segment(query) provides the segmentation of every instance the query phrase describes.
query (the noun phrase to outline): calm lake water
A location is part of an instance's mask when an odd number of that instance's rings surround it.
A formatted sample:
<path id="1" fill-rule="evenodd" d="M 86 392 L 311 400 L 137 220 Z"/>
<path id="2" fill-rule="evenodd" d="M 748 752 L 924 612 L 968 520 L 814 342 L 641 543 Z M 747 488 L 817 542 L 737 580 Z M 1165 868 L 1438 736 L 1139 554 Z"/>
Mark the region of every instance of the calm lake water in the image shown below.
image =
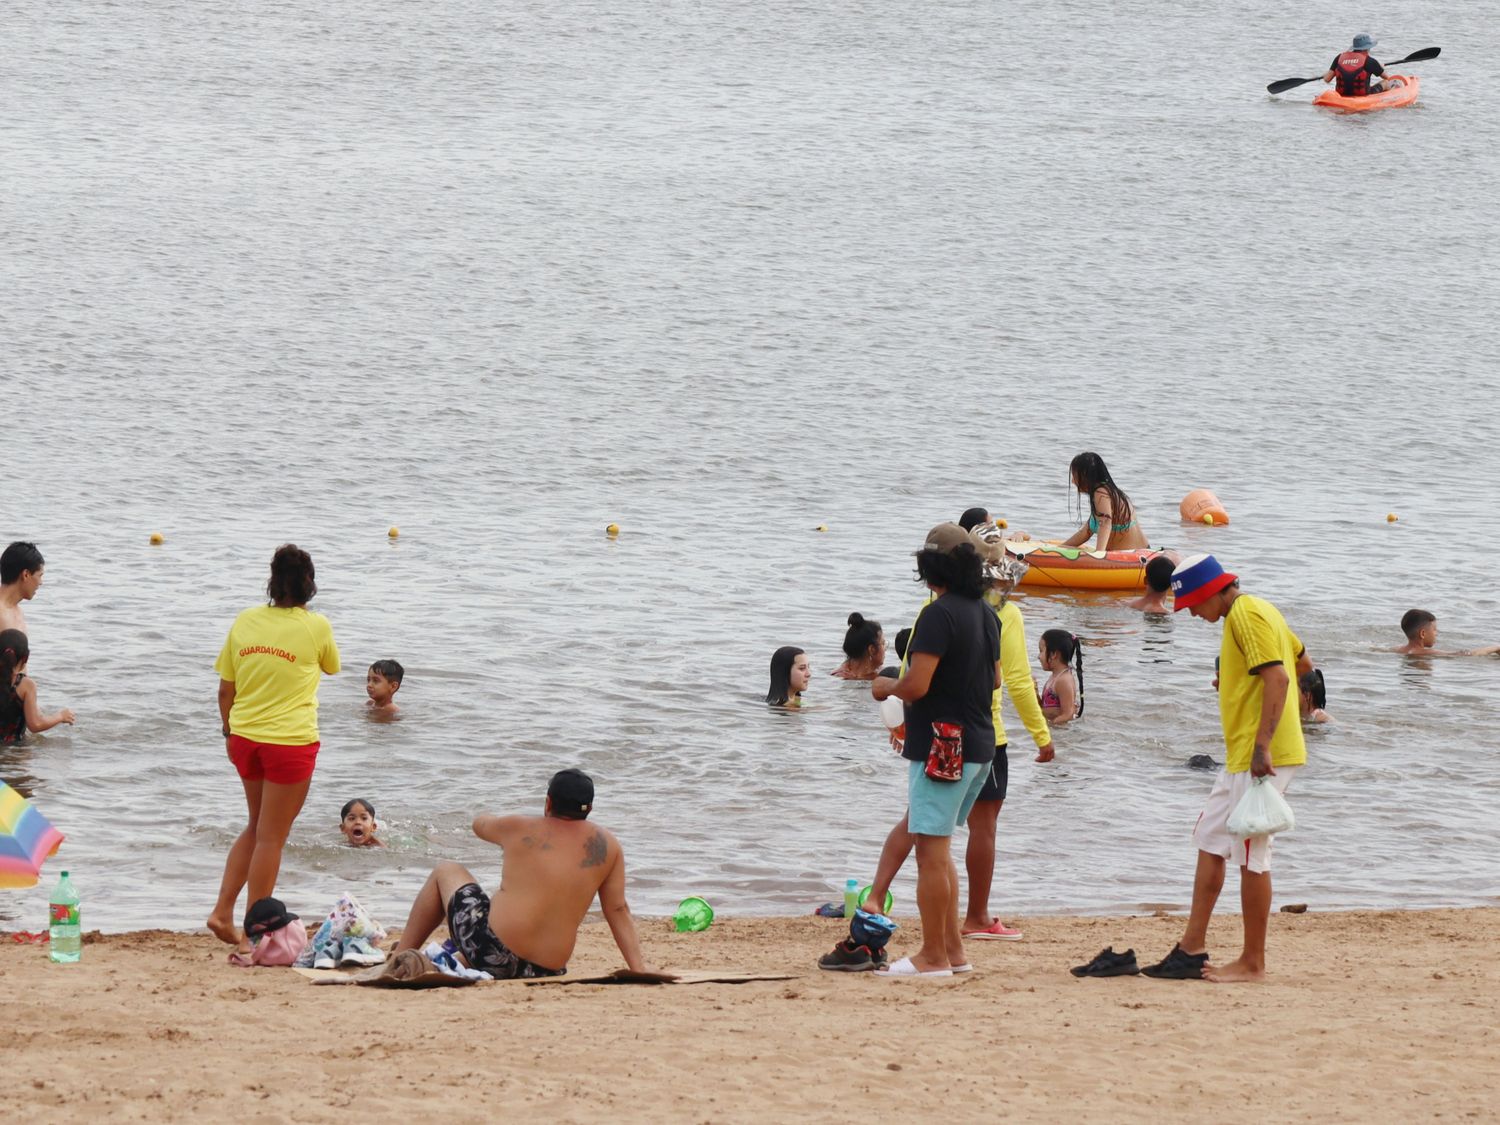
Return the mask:
<path id="1" fill-rule="evenodd" d="M 909 557 L 930 525 L 976 503 L 1041 536 L 1073 529 L 1066 463 L 1080 449 L 1104 454 L 1156 545 L 1212 551 L 1285 612 L 1327 674 L 1334 723 L 1309 733 L 1311 764 L 1292 792 L 1299 828 L 1278 848 L 1277 897 L 1327 908 L 1500 903 L 1492 840 L 1500 793 L 1500 658 L 1412 661 L 1389 654 L 1404 609 L 1432 608 L 1452 645 L 1500 642 L 1490 542 L 1499 455 L 1496 218 L 1499 25 L 1481 4 L 1383 3 L 1359 18 L 1324 0 L 1291 11 L 1190 10 L 1176 4 L 768 3 L 263 4 L 83 1 L 62 8 L 26 1 L 7 20 L 0 271 L 6 454 L 0 539 L 34 538 L 47 554 L 46 586 L 28 609 L 42 704 L 75 708 L 79 722 L 0 753 L 0 776 L 25 789 L 69 837 L 41 888 L 0 898 L 0 924 L 38 929 L 56 869 L 73 871 L 89 928 L 196 927 L 208 911 L 244 802 L 218 736 L 213 661 L 234 614 L 260 598 L 271 550 L 288 540 L 310 549 L 347 671 L 323 683 L 320 767 L 284 863 L 279 894 L 310 916 L 348 889 L 396 925 L 434 859 L 455 856 L 494 882 L 498 856 L 468 833 L 476 812 L 536 808 L 553 770 L 578 764 L 598 779 L 597 817 L 622 837 L 637 911 L 664 914 L 690 893 L 729 913 L 803 913 L 872 870 L 881 838 L 903 811 L 903 780 L 865 686 L 829 680 L 850 610 L 901 628 L 921 603 Z M 1211 676 L 1219 629 L 1182 617 L 1146 620 L 1110 595 L 1024 597 L 1028 634 L 1062 625 L 1086 638 L 1087 718 L 1057 735 L 1058 761 L 1038 767 L 1018 721 L 994 902 L 1004 913 L 1125 911 L 1187 901 L 1194 857 L 1188 835 L 1212 777 L 1184 767 L 1192 754 L 1222 755 Z M 1311 108 L 1312 86 L 1272 100 L 1266 82 L 1320 72 L 1354 32 L 1370 29 L 1387 59 L 1437 44 L 1416 108 L 1349 119 Z M 808 649 L 816 675 L 803 713 L 763 706 L 769 652 L 788 642 Z M 403 721 L 380 727 L 362 718 L 364 666 L 385 656 L 407 665 Z M 335 845 L 338 805 L 354 794 L 370 797 L 396 847 L 359 854 Z M 1176 501 L 1203 485 L 1227 502 L 1232 527 L 1181 526 Z"/>

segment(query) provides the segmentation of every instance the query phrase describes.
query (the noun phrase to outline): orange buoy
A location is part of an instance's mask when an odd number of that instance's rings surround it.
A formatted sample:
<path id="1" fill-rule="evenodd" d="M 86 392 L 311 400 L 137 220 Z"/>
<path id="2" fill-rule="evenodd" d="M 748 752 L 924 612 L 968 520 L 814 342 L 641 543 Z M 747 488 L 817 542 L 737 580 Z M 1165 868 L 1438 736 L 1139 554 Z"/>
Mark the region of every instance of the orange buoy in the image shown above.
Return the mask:
<path id="1" fill-rule="evenodd" d="M 1180 515 L 1183 521 L 1195 523 L 1210 523 L 1214 525 L 1226 525 L 1230 522 L 1229 517 L 1218 497 L 1209 489 L 1195 489 L 1188 493 L 1180 503 Z"/>

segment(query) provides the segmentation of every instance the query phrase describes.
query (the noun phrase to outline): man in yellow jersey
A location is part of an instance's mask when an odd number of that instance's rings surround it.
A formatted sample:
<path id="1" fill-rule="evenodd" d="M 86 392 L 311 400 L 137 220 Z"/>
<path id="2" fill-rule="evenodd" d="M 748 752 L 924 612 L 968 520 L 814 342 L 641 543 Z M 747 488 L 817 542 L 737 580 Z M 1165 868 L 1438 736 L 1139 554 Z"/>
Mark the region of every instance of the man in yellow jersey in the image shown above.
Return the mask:
<path id="1" fill-rule="evenodd" d="M 1304 647 L 1273 604 L 1242 592 L 1236 575 L 1226 572 L 1213 556 L 1204 554 L 1185 559 L 1172 573 L 1174 611 L 1186 610 L 1209 623 L 1224 621 L 1219 662 L 1218 691 L 1226 759 L 1192 835 L 1199 850 L 1191 910 L 1184 936 L 1164 960 L 1143 970 L 1146 975 L 1166 979 L 1203 979 L 1218 982 L 1262 981 L 1265 977 L 1265 947 L 1272 893 L 1270 867 L 1272 836 L 1236 839 L 1227 832 L 1228 817 L 1252 784 L 1262 778 L 1283 794 L 1307 757 L 1297 706 L 1287 706 L 1292 684 L 1313 665 Z M 1211 965 L 1206 945 L 1208 926 L 1225 878 L 1226 860 L 1239 866 L 1244 936 L 1241 957 L 1222 968 Z"/>

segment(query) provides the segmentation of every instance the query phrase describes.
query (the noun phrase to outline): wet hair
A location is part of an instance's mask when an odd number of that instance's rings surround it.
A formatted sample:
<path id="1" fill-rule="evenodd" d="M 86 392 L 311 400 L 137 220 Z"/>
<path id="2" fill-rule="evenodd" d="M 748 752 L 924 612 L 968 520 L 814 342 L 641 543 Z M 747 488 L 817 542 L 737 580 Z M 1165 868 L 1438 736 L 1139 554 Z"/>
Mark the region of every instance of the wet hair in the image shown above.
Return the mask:
<path id="1" fill-rule="evenodd" d="M 354 798 L 345 803 L 341 808 L 340 817 L 340 823 L 347 818 L 351 811 L 357 806 L 362 806 L 368 813 L 372 819 L 376 819 L 376 812 L 373 806 L 368 800 L 360 798 Z"/>
<path id="2" fill-rule="evenodd" d="M 23 573 L 34 572 L 43 568 L 44 558 L 34 543 L 25 541 L 16 541 L 7 546 L 0 555 L 0 584 L 9 585 L 17 581 Z"/>
<path id="3" fill-rule="evenodd" d="M 1164 555 L 1158 555 L 1150 560 L 1146 565 L 1144 574 L 1147 586 L 1158 593 L 1165 593 L 1171 589 L 1171 577 L 1176 565 Z"/>
<path id="4" fill-rule="evenodd" d="M 394 659 L 382 659 L 374 662 L 369 666 L 369 670 L 379 675 L 398 686 L 402 683 L 404 672 L 403 666 Z"/>
<path id="5" fill-rule="evenodd" d="M 1041 637 L 1042 643 L 1049 653 L 1056 655 L 1065 663 L 1073 662 L 1078 686 L 1078 706 L 1077 715 L 1082 716 L 1084 708 L 1084 682 L 1081 644 L 1076 636 L 1064 629 L 1051 629 L 1044 632 Z"/>
<path id="6" fill-rule="evenodd" d="M 1090 516 L 1098 517 L 1094 502 L 1094 493 L 1101 488 L 1109 495 L 1112 508 L 1111 523 L 1130 523 L 1133 519 L 1133 507 L 1128 497 L 1113 480 L 1102 458 L 1095 452 L 1083 452 L 1074 457 L 1069 466 L 1070 481 L 1074 482 L 1078 492 L 1088 496 Z"/>
<path id="7" fill-rule="evenodd" d="M 893 642 L 893 646 L 899 659 L 904 661 L 912 630 L 908 627 L 900 630 L 896 633 Z"/>
<path id="8" fill-rule="evenodd" d="M 849 614 L 847 621 L 849 627 L 842 645 L 844 653 L 850 661 L 864 659 L 870 647 L 876 644 L 883 631 L 879 622 L 865 619 L 858 612 Z"/>
<path id="9" fill-rule="evenodd" d="M 963 542 L 949 552 L 931 548 L 924 548 L 916 553 L 916 572 L 919 580 L 962 597 L 977 599 L 982 597 L 986 588 L 982 562 L 975 547 L 970 542 Z"/>
<path id="10" fill-rule="evenodd" d="M 1415 641 L 1418 633 L 1421 629 L 1436 621 L 1435 615 L 1428 611 L 1419 609 L 1410 609 L 1401 618 L 1400 627 L 1409 641 Z"/>
<path id="11" fill-rule="evenodd" d="M 965 510 L 957 522 L 966 531 L 971 531 L 974 527 L 989 521 L 989 513 L 985 507 L 972 507 Z"/>
<path id="12" fill-rule="evenodd" d="M 1326 686 L 1321 670 L 1315 668 L 1299 676 L 1298 682 L 1299 690 L 1308 694 L 1314 708 L 1323 709 L 1326 705 Z"/>
<path id="13" fill-rule="evenodd" d="M 795 646 L 783 646 L 773 653 L 770 663 L 770 687 L 766 697 L 766 703 L 774 705 L 781 705 L 787 703 L 792 693 L 790 686 L 790 675 L 797 656 L 802 655 L 805 651 Z"/>
<path id="14" fill-rule="evenodd" d="M 285 544 L 277 549 L 271 562 L 271 573 L 267 585 L 267 595 L 272 605 L 287 607 L 302 607 L 315 596 L 317 589 L 313 562 L 309 554 L 293 544 Z"/>
<path id="15" fill-rule="evenodd" d="M 8 727 L 14 722 L 17 711 L 23 710 L 21 702 L 11 688 L 12 681 L 18 668 L 25 665 L 29 657 L 29 644 L 25 633 L 15 629 L 0 630 L 0 727 Z"/>

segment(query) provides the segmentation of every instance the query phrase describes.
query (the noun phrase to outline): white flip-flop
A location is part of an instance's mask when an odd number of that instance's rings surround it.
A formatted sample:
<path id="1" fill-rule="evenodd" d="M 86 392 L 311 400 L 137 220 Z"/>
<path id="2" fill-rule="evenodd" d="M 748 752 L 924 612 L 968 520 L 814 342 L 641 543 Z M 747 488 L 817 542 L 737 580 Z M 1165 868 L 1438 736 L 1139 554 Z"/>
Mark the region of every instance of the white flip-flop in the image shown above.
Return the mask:
<path id="1" fill-rule="evenodd" d="M 916 968 L 910 957 L 904 957 L 891 963 L 885 970 L 877 972 L 877 976 L 900 979 L 933 978 L 945 978 L 954 976 L 954 969 L 948 968 L 922 971 Z"/>
<path id="2" fill-rule="evenodd" d="M 951 965 L 951 972 L 955 975 L 973 972 L 973 967 L 971 963 L 965 963 L 958 965 Z"/>

